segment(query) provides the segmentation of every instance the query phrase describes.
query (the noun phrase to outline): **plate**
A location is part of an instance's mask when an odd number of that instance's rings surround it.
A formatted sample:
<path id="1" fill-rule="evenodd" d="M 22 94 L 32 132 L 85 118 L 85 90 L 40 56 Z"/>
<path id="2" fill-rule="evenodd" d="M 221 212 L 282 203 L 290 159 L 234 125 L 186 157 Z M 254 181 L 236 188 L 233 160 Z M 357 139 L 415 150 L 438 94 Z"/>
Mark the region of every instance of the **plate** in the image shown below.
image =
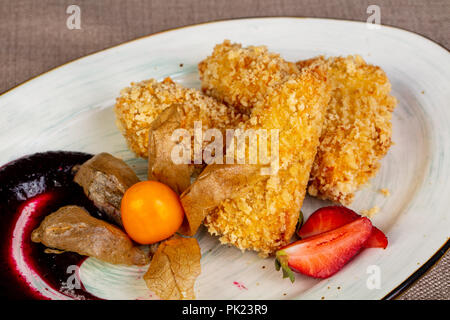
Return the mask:
<path id="1" fill-rule="evenodd" d="M 450 107 L 450 54 L 444 48 L 416 34 L 386 26 L 374 29 L 360 22 L 302 18 L 260 18 L 215 22 L 172 30 L 149 36 L 82 58 L 46 73 L 7 92 L 0 97 L 0 165 L 27 154 L 51 150 L 72 150 L 90 153 L 109 152 L 126 160 L 142 179 L 146 178 L 146 161 L 137 158 L 128 150 L 124 139 L 115 126 L 115 118 L 112 108 L 120 90 L 131 82 L 151 78 L 163 79 L 168 76 L 188 87 L 199 87 L 197 63 L 210 54 L 215 44 L 227 39 L 247 45 L 267 45 L 269 50 L 280 53 L 287 60 L 295 61 L 321 54 L 334 55 L 360 54 L 367 62 L 381 66 L 391 80 L 393 92 L 400 102 L 393 115 L 393 139 L 395 144 L 384 159 L 378 175 L 358 193 L 351 207 L 357 211 L 377 206 L 381 209 L 373 218 L 373 223 L 386 233 L 390 242 L 386 250 L 368 248 L 336 275 L 326 280 L 318 280 L 297 274 L 294 285 L 274 270 L 273 259 L 261 259 L 256 254 L 220 245 L 218 240 L 203 230 L 197 235 L 202 251 L 202 272 L 196 283 L 195 291 L 198 299 L 379 299 L 386 296 L 429 260 L 448 240 L 450 225 Z M 111 265 L 89 258 L 81 266 L 79 274 L 83 284 L 90 293 L 103 299 L 126 299 L 151 298 L 141 277 L 145 270 Z M 46 282 L 38 277 L 32 284 L 49 298 L 68 298 L 50 290 L 45 290 Z M 307 217 L 314 209 L 329 203 L 306 197 L 303 210 Z M 390 197 L 385 197 L 378 191 L 382 188 L 390 189 Z"/>

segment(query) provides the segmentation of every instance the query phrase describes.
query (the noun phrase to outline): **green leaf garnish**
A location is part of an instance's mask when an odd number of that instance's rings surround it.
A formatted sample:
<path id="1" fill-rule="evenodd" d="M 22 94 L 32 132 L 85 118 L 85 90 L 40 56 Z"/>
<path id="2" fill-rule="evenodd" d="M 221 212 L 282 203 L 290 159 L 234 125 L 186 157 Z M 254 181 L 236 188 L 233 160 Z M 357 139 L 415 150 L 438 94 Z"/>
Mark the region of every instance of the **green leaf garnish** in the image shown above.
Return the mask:
<path id="1" fill-rule="evenodd" d="M 296 228 L 296 232 L 295 233 L 297 234 L 301 227 L 302 227 L 304 218 L 303 215 L 302 211 L 300 211 L 298 220 Z"/>
<path id="2" fill-rule="evenodd" d="M 279 271 L 281 267 L 281 265 L 279 261 L 277 260 L 279 259 L 275 259 L 275 265 L 276 271 Z"/>
<path id="3" fill-rule="evenodd" d="M 277 271 L 279 271 L 281 267 L 283 274 L 283 278 L 289 278 L 293 284 L 295 280 L 295 276 L 293 272 L 288 265 L 288 257 L 285 251 L 281 250 L 280 250 L 276 252 L 276 256 L 275 265 Z"/>

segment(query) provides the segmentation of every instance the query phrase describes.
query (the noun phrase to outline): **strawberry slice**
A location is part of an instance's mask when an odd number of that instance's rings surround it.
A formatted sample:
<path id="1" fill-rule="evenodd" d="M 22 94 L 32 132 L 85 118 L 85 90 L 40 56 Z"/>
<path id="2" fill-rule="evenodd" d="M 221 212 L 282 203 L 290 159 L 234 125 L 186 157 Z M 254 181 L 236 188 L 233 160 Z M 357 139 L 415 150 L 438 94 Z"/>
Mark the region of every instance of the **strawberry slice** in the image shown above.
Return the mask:
<path id="1" fill-rule="evenodd" d="M 385 249 L 386 248 L 388 244 L 388 240 L 384 233 L 380 230 L 377 228 L 373 226 L 371 235 L 367 241 L 364 245 L 365 248 L 381 248 Z"/>
<path id="2" fill-rule="evenodd" d="M 278 271 L 281 267 L 283 271 L 283 277 L 289 277 L 294 283 L 294 276 L 292 270 L 316 278 L 328 278 L 344 267 L 363 247 L 364 243 L 368 240 L 372 231 L 372 224 L 368 218 L 362 217 L 354 221 L 336 229 L 295 242 L 283 248 L 276 252 L 276 267 Z"/>
<path id="3" fill-rule="evenodd" d="M 298 233 L 301 238 L 305 238 L 319 234 L 325 232 L 338 228 L 355 220 L 361 216 L 346 207 L 340 206 L 329 206 L 327 207 L 323 207 L 315 211 L 308 219 L 301 228 Z"/>
<path id="4" fill-rule="evenodd" d="M 327 206 L 329 207 L 324 207 L 317 210 L 311 215 L 297 233 L 299 237 L 303 239 L 335 229 L 356 220 L 361 217 L 360 215 L 348 208 L 341 206 Z M 369 248 L 386 248 L 388 244 L 388 240 L 382 231 L 375 227 L 374 227 L 371 235 L 364 247 Z"/>

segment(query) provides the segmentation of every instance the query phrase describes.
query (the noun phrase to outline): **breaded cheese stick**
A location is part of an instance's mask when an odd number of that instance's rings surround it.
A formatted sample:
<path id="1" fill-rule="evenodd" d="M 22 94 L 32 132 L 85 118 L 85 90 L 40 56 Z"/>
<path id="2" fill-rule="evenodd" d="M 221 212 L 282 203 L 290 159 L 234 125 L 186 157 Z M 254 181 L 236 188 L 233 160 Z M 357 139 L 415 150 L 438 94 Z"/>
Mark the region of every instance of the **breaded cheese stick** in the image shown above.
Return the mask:
<path id="1" fill-rule="evenodd" d="M 131 150 L 140 157 L 147 158 L 148 154 L 148 135 L 151 124 L 161 113 L 165 109 L 174 105 L 180 105 L 183 110 L 183 127 L 189 128 L 193 127 L 193 121 L 202 121 L 203 127 L 216 128 L 233 128 L 235 124 L 242 121 L 242 115 L 230 108 L 212 98 L 207 96 L 195 89 L 185 88 L 180 85 L 173 82 L 170 78 L 166 78 L 161 82 L 151 79 L 136 83 L 132 83 L 130 87 L 124 88 L 117 99 L 115 104 L 116 124 L 126 139 Z"/>
<path id="2" fill-rule="evenodd" d="M 209 166 L 182 196 L 181 200 L 187 216 L 206 215 L 204 223 L 211 234 L 219 235 L 222 243 L 232 244 L 243 250 L 247 249 L 259 251 L 262 256 L 267 255 L 289 242 L 294 231 L 305 194 L 311 167 L 316 153 L 324 117 L 324 111 L 329 99 L 329 93 L 325 75 L 319 67 L 305 69 L 299 74 L 289 77 L 283 82 L 272 85 L 266 96 L 260 101 L 256 102 L 251 111 L 250 119 L 241 127 L 245 129 L 254 129 L 279 130 L 279 171 L 260 179 L 252 179 L 252 177 L 239 177 L 248 165 L 243 163 L 243 170 L 237 170 L 237 176 L 227 170 L 226 165 L 216 165 L 211 171 Z M 238 192 L 228 192 L 227 183 L 236 184 L 239 178 L 244 188 Z M 217 189 L 224 190 L 227 198 L 223 199 Z M 212 179 L 216 174 L 218 179 Z M 192 192 L 199 189 L 202 192 Z"/>
<path id="3" fill-rule="evenodd" d="M 240 44 L 232 43 L 227 39 L 221 44 L 216 45 L 212 54 L 200 63 L 198 67 L 202 84 L 202 89 L 206 94 L 215 98 L 218 100 L 242 110 L 242 112 L 249 112 L 254 105 L 264 99 L 266 94 L 270 93 L 274 86 L 285 81 L 292 74 L 298 72 L 298 69 L 294 63 L 287 62 L 277 54 L 269 52 L 265 46 L 251 46 L 243 48 Z"/>
<path id="4" fill-rule="evenodd" d="M 172 140 L 172 134 L 178 129 L 185 129 L 189 131 L 190 137 L 193 137 L 194 125 L 196 121 L 200 122 L 202 133 L 211 128 L 217 129 L 224 133 L 226 129 L 233 128 L 239 123 L 248 118 L 210 97 L 206 96 L 197 90 L 185 88 L 175 83 L 168 77 L 162 83 L 152 79 L 138 83 L 133 83 L 131 87 L 123 89 L 115 105 L 115 111 L 117 119 L 117 124 L 126 139 L 131 150 L 141 157 L 149 157 L 149 179 L 160 181 L 168 185 L 177 193 L 183 192 L 190 184 L 191 176 L 197 171 L 203 168 L 202 163 L 194 164 L 193 145 L 191 149 L 191 161 L 187 164 L 177 164 L 172 161 L 171 153 L 177 142 Z M 204 141 L 202 147 L 206 145 L 208 141 Z"/>
<path id="5" fill-rule="evenodd" d="M 384 71 L 379 67 L 367 64 L 359 55 L 344 57 L 334 57 L 327 59 L 320 57 L 296 63 L 300 69 L 316 64 L 326 64 L 328 69 L 328 79 L 333 93 L 326 114 L 324 127 L 315 161 L 311 173 L 308 191 L 310 195 L 346 204 L 351 203 L 357 190 L 376 174 L 380 166 L 380 161 L 386 154 L 392 143 L 391 139 L 392 129 L 391 121 L 392 113 L 396 105 L 396 99 L 390 95 L 391 85 Z"/>

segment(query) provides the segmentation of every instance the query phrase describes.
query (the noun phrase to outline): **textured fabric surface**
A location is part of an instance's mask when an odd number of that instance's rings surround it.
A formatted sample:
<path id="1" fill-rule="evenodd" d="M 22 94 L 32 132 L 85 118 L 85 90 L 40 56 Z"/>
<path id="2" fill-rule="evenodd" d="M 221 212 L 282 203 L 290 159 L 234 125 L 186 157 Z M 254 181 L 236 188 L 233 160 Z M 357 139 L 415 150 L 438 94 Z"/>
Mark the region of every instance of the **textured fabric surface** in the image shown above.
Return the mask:
<path id="1" fill-rule="evenodd" d="M 417 299 L 432 300 L 450 300 L 450 255 L 448 251 L 438 263 L 435 267 L 431 268 L 425 275 L 418 280 L 407 290 L 400 295 L 397 299 L 404 300 L 413 300 Z"/>
<path id="2" fill-rule="evenodd" d="M 129 40 L 167 29 L 209 21 L 233 18 L 265 16 L 292 16 L 333 18 L 363 21 L 367 20 L 367 7 L 373 3 L 381 7 L 381 24 L 396 26 L 421 34 L 439 43 L 446 48 L 450 48 L 450 2 L 446 0 L 431 0 L 427 1 L 401 0 L 390 1 L 378 0 L 285 0 L 281 1 L 265 0 L 193 0 L 189 1 L 161 0 L 83 0 L 0 0 L 0 93 L 5 91 L 28 79 L 74 59 Z M 450 253 L 448 253 L 425 275 L 402 294 L 398 299 L 450 299 Z M 81 30 L 69 30 L 66 25 L 67 16 L 66 8 L 73 3 L 81 8 Z"/>

